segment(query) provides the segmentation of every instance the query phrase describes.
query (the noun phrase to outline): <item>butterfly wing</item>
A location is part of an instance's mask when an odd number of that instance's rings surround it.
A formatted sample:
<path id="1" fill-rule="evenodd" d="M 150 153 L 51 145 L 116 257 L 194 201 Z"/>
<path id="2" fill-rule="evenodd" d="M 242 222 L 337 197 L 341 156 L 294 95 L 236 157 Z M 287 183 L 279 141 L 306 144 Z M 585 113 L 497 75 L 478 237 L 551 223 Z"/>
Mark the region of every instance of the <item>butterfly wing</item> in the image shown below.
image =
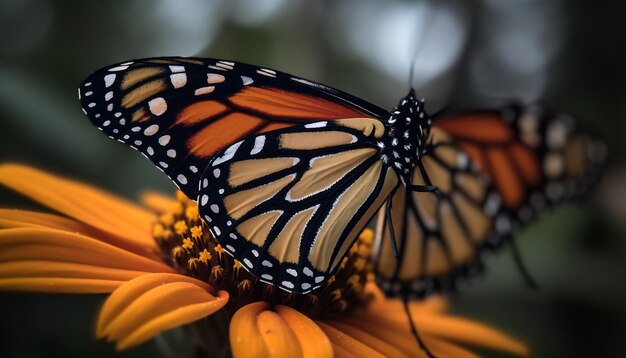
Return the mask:
<path id="1" fill-rule="evenodd" d="M 416 172 L 413 179 L 420 183 L 427 183 L 426 176 L 443 191 L 439 196 L 426 193 L 396 193 L 392 212 L 394 223 L 399 222 L 396 234 L 401 246 L 401 257 L 397 261 L 385 243 L 389 234 L 384 232 L 385 226 L 384 213 L 380 214 L 378 224 L 379 249 L 376 268 L 381 285 L 388 294 L 422 296 L 430 292 L 453 289 L 466 278 L 480 271 L 484 254 L 493 249 L 547 208 L 583 195 L 597 179 L 606 151 L 603 144 L 575 128 L 573 120 L 569 116 L 543 114 L 536 108 L 511 107 L 501 112 L 490 111 L 468 112 L 443 118 L 435 122 L 431 137 L 432 146 L 422 162 L 423 169 Z M 445 161 L 440 153 L 444 148 L 458 154 L 456 164 L 451 160 Z M 461 163 L 471 163 L 464 169 Z"/>
<path id="2" fill-rule="evenodd" d="M 382 161 L 375 141 L 385 134 L 382 123 L 373 119 L 325 121 L 278 130 L 247 138 L 232 145 L 216 157 L 204 173 L 198 202 L 201 214 L 213 234 L 226 251 L 242 262 L 243 266 L 262 281 L 273 284 L 289 292 L 306 293 L 322 285 L 335 271 L 360 232 L 398 184 L 398 178 L 393 169 Z"/>
<path id="3" fill-rule="evenodd" d="M 143 59 L 103 68 L 87 78 L 79 88 L 79 95 L 84 111 L 95 125 L 111 137 L 140 151 L 171 178 L 189 197 L 195 198 L 200 177 L 210 158 L 232 144 L 249 136 L 274 130 L 317 121 L 369 117 L 386 117 L 389 113 L 375 106 L 337 90 L 283 73 L 246 64 L 210 59 L 172 57 Z"/>
<path id="4" fill-rule="evenodd" d="M 445 132 L 433 127 L 430 134 L 427 150 L 413 174 L 412 183 L 416 185 L 434 185 L 438 187 L 438 193 L 411 192 L 401 185 L 393 196 L 391 213 L 393 226 L 399 250 L 399 258 L 395 257 L 390 242 L 391 238 L 384 210 L 379 212 L 377 228 L 375 270 L 381 287 L 386 293 L 398 296 L 421 297 L 430 292 L 446 290 L 454 286 L 454 282 L 479 270 L 481 264 L 480 253 L 499 242 L 492 226 L 494 218 L 500 211 L 500 196 L 490 184 L 489 179 L 470 162 L 468 157 Z"/>
<path id="5" fill-rule="evenodd" d="M 576 127 L 573 118 L 565 114 L 553 114 L 536 107 L 511 106 L 501 111 L 480 111 L 461 114 L 444 118 L 437 122 L 436 126 L 453 137 L 461 149 L 467 153 L 475 165 L 490 178 L 502 199 L 504 209 L 508 215 L 502 215 L 497 224 L 501 231 L 515 230 L 533 219 L 539 213 L 548 208 L 566 201 L 578 198 L 586 193 L 597 180 L 606 157 L 606 148 L 604 144 Z"/>

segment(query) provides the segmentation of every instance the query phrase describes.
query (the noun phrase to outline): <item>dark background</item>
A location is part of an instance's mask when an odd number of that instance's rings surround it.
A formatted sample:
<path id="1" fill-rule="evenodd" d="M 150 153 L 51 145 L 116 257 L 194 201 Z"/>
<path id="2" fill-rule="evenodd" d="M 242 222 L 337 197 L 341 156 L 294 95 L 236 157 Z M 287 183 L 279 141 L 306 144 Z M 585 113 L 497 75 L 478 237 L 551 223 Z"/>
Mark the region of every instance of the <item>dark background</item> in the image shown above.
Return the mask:
<path id="1" fill-rule="evenodd" d="M 410 62 L 416 59 L 413 84 L 431 112 L 446 106 L 495 107 L 515 98 L 523 103 L 538 102 L 573 114 L 609 143 L 610 161 L 602 182 L 584 204 L 557 209 L 524 231 L 517 240 L 529 269 L 542 286 L 538 293 L 525 288 L 507 247 L 493 261 L 486 275 L 453 299 L 453 312 L 491 324 L 529 343 L 536 357 L 587 356 L 626 356 L 626 281 L 626 163 L 624 153 L 626 82 L 626 8 L 621 2 L 548 0 L 368 1 L 245 0 L 229 1 L 71 1 L 27 0 L 0 2 L 0 161 L 24 163 L 87 181 L 133 199 L 146 188 L 171 193 L 175 189 L 163 175 L 137 153 L 106 138 L 92 127 L 82 113 L 75 92 L 80 81 L 97 68 L 135 58 L 163 55 L 203 56 L 241 61 L 277 69 L 333 86 L 390 109 L 408 91 Z M 5 356 L 110 356 L 113 352 L 112 345 L 92 339 L 95 316 L 104 296 L 4 294 L 0 294 L 0 355 Z M 123 354 L 127 356 L 190 356 L 190 351 L 177 330 L 160 340 Z M 4 189 L 0 189 L 2 208 L 29 205 Z"/>

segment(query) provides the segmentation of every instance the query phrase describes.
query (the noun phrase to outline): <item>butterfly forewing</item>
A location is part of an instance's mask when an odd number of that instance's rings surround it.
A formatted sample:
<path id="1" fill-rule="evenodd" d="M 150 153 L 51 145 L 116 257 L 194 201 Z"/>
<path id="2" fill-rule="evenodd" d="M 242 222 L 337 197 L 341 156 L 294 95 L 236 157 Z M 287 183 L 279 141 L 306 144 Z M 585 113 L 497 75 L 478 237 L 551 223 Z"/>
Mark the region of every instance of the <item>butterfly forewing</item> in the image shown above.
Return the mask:
<path id="1" fill-rule="evenodd" d="M 83 109 L 95 125 L 111 137 L 140 151 L 162 170 L 190 197 L 195 198 L 201 174 L 210 159 L 225 148 L 238 141 L 256 134 L 316 121 L 377 116 L 385 115 L 385 111 L 370 104 L 328 87 L 271 70 L 240 63 L 210 59 L 184 58 L 153 58 L 128 62 L 101 69 L 86 79 L 79 89 Z"/>
<path id="2" fill-rule="evenodd" d="M 306 293 L 323 284 L 335 270 L 359 233 L 398 184 L 398 179 L 394 171 L 380 160 L 379 149 L 376 145 L 376 128 L 382 124 L 373 118 L 356 121 L 321 122 L 270 132 L 246 139 L 233 145 L 217 156 L 204 173 L 199 198 L 200 212 L 217 239 L 228 252 L 242 262 L 243 266 L 263 281 L 274 284 L 289 292 Z"/>

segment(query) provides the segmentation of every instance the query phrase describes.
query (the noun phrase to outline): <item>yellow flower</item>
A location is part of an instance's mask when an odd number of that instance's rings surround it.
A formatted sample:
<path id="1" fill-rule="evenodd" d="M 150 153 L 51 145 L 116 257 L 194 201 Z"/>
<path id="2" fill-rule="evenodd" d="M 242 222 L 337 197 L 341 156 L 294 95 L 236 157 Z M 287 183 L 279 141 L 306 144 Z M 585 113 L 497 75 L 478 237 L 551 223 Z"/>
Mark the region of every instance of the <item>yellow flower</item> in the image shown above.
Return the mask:
<path id="1" fill-rule="evenodd" d="M 188 216 L 195 204 L 179 193 L 176 200 L 157 195 L 146 195 L 144 208 L 87 185 L 64 179 L 21 165 L 0 165 L 0 183 L 34 200 L 56 212 L 52 214 L 24 210 L 0 209 L 0 244 L 2 255 L 0 262 L 0 290 L 67 293 L 110 293 L 99 314 L 96 327 L 96 336 L 115 341 L 117 349 L 125 349 L 139 344 L 166 330 L 196 322 L 219 311 L 229 320 L 229 346 L 234 357 L 260 356 L 324 357 L 353 355 L 359 357 L 382 356 L 425 356 L 412 335 L 401 301 L 386 298 L 371 280 L 368 271 L 373 234 L 366 229 L 345 260 L 344 268 L 336 273 L 325 286 L 307 295 L 293 295 L 256 281 L 212 238 L 207 230 L 192 230 L 202 224 L 198 216 Z M 529 354 L 525 345 L 485 325 L 446 314 L 447 303 L 442 297 L 410 303 L 410 312 L 427 347 L 438 357 L 476 357 L 465 347 L 476 346 L 523 356 Z M 189 250 L 181 249 L 189 238 L 171 235 L 163 239 L 166 232 L 186 232 L 190 226 L 195 242 Z"/>

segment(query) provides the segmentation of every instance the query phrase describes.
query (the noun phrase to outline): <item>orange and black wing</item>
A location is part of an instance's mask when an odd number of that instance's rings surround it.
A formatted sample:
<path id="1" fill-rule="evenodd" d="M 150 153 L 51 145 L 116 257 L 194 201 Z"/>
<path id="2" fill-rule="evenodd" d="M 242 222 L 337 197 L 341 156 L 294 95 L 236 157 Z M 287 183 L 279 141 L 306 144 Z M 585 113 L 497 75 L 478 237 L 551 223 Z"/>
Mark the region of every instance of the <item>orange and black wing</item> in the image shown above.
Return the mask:
<path id="1" fill-rule="evenodd" d="M 279 72 L 246 64 L 212 59 L 170 57 L 136 60 L 104 68 L 89 76 L 78 89 L 83 109 L 93 123 L 111 137 L 140 151 L 162 170 L 191 198 L 196 198 L 199 179 L 210 158 L 232 144 L 250 136 L 283 128 L 319 121 L 330 121 L 349 118 L 382 118 L 388 116 L 387 112 L 369 103 L 329 87 Z"/>
<path id="2" fill-rule="evenodd" d="M 379 246 L 376 269 L 382 287 L 390 294 L 423 296 L 429 292 L 454 289 L 461 281 L 482 269 L 482 256 L 495 248 L 547 208 L 583 195 L 597 179 L 606 154 L 605 145 L 576 128 L 570 116 L 544 113 L 535 107 L 510 107 L 502 111 L 477 111 L 448 116 L 435 121 L 430 138 L 430 147 L 413 177 L 415 183 L 437 185 L 441 194 L 397 192 L 395 196 L 392 216 L 401 250 L 399 260 L 395 260 L 386 240 L 389 234 L 384 231 L 386 221 L 384 213 L 380 213 L 378 226 Z"/>
<path id="3" fill-rule="evenodd" d="M 544 209 L 584 195 L 597 180 L 606 157 L 606 149 L 605 145 L 577 127 L 572 117 L 568 115 L 548 113 L 537 107 L 526 107 L 512 106 L 500 111 L 479 111 L 450 116 L 437 121 L 435 126 L 449 134 L 477 167 L 489 177 L 502 199 L 502 204 L 510 220 L 503 217 L 496 223 L 502 231 L 515 230 L 531 220 Z"/>
<path id="4" fill-rule="evenodd" d="M 211 231 L 227 252 L 239 260 L 243 267 L 262 281 L 273 284 L 288 292 L 307 293 L 325 283 L 337 269 L 342 259 L 361 231 L 399 184 L 395 171 L 381 159 L 378 143 L 386 132 L 381 122 L 373 119 L 324 121 L 286 128 L 249 137 L 232 145 L 215 157 L 204 173 L 198 200 L 200 213 Z"/>

